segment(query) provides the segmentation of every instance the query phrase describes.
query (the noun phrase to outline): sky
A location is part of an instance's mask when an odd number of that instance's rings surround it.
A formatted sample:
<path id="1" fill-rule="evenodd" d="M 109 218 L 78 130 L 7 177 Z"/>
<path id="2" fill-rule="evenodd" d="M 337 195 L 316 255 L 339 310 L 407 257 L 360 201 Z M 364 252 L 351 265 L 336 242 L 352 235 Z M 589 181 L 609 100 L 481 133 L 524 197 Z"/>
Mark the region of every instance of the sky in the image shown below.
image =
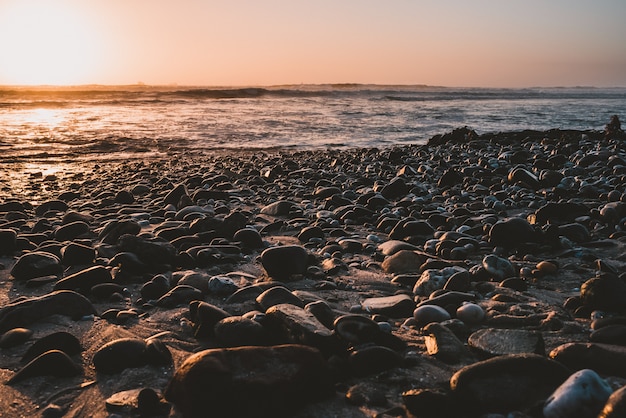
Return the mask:
<path id="1" fill-rule="evenodd" d="M 158 85 L 231 86 L 344 83 L 417 84 L 458 87 L 626 86 L 626 0 L 616 0 L 226 0 L 0 0 L 0 84 L 130 84 L 141 83 Z"/>

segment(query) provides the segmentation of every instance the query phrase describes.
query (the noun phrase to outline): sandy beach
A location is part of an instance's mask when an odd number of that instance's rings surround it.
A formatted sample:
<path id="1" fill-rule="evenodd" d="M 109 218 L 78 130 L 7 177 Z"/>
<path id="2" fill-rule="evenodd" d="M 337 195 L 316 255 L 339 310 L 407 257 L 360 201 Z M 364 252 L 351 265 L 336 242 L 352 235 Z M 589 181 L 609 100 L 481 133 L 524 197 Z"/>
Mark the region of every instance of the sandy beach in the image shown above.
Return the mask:
<path id="1" fill-rule="evenodd" d="M 432 138 L 427 145 L 311 151 L 238 151 L 188 155 L 184 153 L 114 160 L 102 155 L 91 161 L 39 159 L 7 162 L 1 167 L 0 214 L 0 417 L 268 416 L 313 417 L 556 417 L 584 398 L 580 386 L 545 401 L 578 370 L 593 370 L 600 387 L 589 407 L 594 416 L 619 417 L 626 407 L 626 304 L 625 259 L 626 215 L 626 149 L 623 130 L 615 126 L 607 132 L 570 130 L 526 131 L 479 135 L 465 128 Z M 22 356 L 39 348 L 30 363 Z"/>

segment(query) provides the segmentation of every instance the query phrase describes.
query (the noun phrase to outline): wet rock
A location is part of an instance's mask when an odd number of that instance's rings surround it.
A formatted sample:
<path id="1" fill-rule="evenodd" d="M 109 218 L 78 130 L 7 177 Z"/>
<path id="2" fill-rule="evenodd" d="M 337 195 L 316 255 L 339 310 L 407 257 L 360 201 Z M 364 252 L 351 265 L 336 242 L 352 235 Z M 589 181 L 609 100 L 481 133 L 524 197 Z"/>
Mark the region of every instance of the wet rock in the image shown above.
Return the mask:
<path id="1" fill-rule="evenodd" d="M 15 280 L 22 281 L 26 281 L 34 278 L 52 275 L 58 275 L 62 273 L 63 268 L 58 257 L 50 253 L 46 252 L 34 251 L 23 255 L 19 258 L 11 270 L 11 274 Z"/>
<path id="2" fill-rule="evenodd" d="M 452 391 L 452 395 L 465 405 L 465 409 L 479 413 L 492 412 L 506 413 L 513 410 L 523 410 L 548 397 L 569 377 L 570 373 L 568 369 L 556 361 L 534 354 L 515 354 L 495 357 L 466 366 L 456 372 L 450 379 L 450 387 Z"/>
<path id="3" fill-rule="evenodd" d="M 523 330 L 519 329 L 503 329 L 488 328 L 478 330 L 471 334 L 468 339 L 468 346 L 480 353 L 490 357 L 511 354 L 534 353 L 534 354 L 545 355 L 545 344 L 541 333 L 536 331 Z"/>
<path id="4" fill-rule="evenodd" d="M 561 345 L 551 351 L 549 355 L 551 358 L 574 370 L 587 369 L 591 369 L 601 374 L 605 374 L 615 376 L 626 377 L 626 347 L 614 345 L 597 343 L 584 343 L 574 342 Z"/>
<path id="5" fill-rule="evenodd" d="M 261 263 L 268 276 L 276 280 L 283 281 L 292 278 L 292 276 L 305 274 L 308 266 L 309 258 L 308 253 L 304 247 L 292 245 L 273 247 L 264 250 L 261 254 Z"/>
<path id="6" fill-rule="evenodd" d="M 325 361 L 319 352 L 313 348 L 299 345 L 283 345 L 270 347 L 246 347 L 206 350 L 188 357 L 176 371 L 165 392 L 165 398 L 175 404 L 176 408 L 186 417 L 204 416 L 208 410 L 215 417 L 237 416 L 241 417 L 270 416 L 291 416 L 300 406 L 328 397 L 334 392 L 330 373 Z"/>
<path id="7" fill-rule="evenodd" d="M 78 375 L 82 373 L 82 368 L 78 365 L 64 352 L 57 350 L 50 350 L 35 358 L 16 373 L 7 381 L 7 385 L 11 385 L 32 377 L 44 376 L 65 377 L 70 377 Z"/>
<path id="8" fill-rule="evenodd" d="M 592 370 L 584 369 L 573 374 L 561 385 L 556 390 L 546 401 L 543 410 L 544 418 L 563 418 L 576 416 L 582 418 L 596 418 L 601 411 L 612 392 L 610 385 Z"/>
<path id="9" fill-rule="evenodd" d="M 35 297 L 11 303 L 5 306 L 0 309 L 0 332 L 4 332 L 13 328 L 24 327 L 55 314 L 65 315 L 74 319 L 78 319 L 84 316 L 96 314 L 95 309 L 89 300 L 80 294 L 73 291 L 62 290 L 50 293 L 39 297 Z"/>
<path id="10" fill-rule="evenodd" d="M 403 294 L 398 295 L 365 299 L 361 304 L 363 310 L 372 314 L 378 313 L 391 318 L 405 318 L 411 316 L 415 308 L 415 304 L 410 296 Z"/>

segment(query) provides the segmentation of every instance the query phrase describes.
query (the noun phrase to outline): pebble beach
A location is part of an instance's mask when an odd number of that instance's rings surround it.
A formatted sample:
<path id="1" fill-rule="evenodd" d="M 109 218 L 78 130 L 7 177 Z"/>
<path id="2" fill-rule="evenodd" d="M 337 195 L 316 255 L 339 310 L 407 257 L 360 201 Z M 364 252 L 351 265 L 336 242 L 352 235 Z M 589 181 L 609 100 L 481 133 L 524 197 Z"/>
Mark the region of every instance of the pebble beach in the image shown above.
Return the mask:
<path id="1" fill-rule="evenodd" d="M 431 138 L 427 144 L 344 149 L 228 151 L 108 158 L 105 153 L 89 161 L 48 159 L 8 161 L 1 169 L 0 217 L 0 416 L 15 417 L 418 417 L 625 417 L 626 409 L 626 137 L 616 116 L 604 130 L 534 130 L 481 134 L 464 127 Z"/>

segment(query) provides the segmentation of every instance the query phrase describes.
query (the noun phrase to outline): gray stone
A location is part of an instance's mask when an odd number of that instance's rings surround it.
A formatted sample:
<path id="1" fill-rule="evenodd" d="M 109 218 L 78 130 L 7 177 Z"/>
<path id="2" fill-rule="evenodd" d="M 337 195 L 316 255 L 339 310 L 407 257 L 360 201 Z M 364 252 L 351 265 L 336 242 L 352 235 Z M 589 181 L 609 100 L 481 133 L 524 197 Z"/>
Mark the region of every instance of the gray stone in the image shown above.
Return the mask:
<path id="1" fill-rule="evenodd" d="M 477 350 L 480 354 L 490 356 L 498 356 L 508 354 L 514 354 L 531 353 L 545 355 L 545 346 L 541 332 L 518 329 L 504 329 L 486 328 L 478 330 L 471 334 L 468 340 L 468 344 L 472 349 Z"/>

